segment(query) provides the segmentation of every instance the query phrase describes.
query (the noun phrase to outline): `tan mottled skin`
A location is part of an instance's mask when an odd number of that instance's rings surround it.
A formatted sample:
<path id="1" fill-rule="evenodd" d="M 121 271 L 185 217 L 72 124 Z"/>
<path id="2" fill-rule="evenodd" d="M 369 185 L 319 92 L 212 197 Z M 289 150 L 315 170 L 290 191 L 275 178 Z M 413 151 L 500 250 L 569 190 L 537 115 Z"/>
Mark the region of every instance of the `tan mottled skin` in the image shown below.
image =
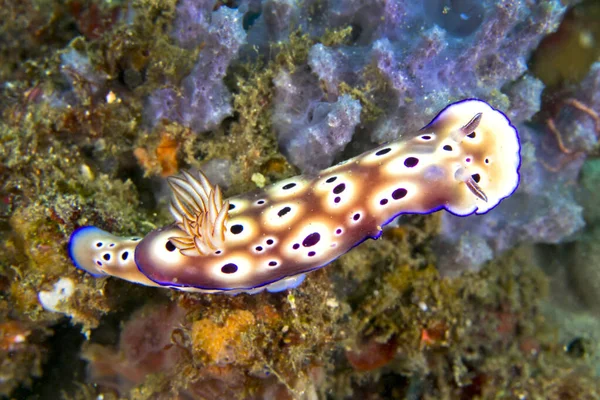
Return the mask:
<path id="1" fill-rule="evenodd" d="M 212 290 L 251 289 L 324 266 L 367 238 L 378 238 L 382 226 L 401 213 L 426 213 L 443 207 L 456 214 L 465 215 L 490 207 L 470 191 L 464 182 L 455 180 L 455 170 L 468 166 L 470 174 L 479 174 L 481 187 L 488 197 L 488 203 L 495 204 L 514 189 L 518 162 L 518 145 L 514 131 L 505 117 L 485 104 L 478 102 L 462 112 L 445 112 L 433 123 L 411 138 L 389 143 L 325 170 L 315 177 L 298 176 L 282 181 L 258 191 L 228 199 L 236 207 L 229 212 L 228 230 L 220 253 L 194 257 L 184 256 L 175 251 L 160 260 L 168 238 L 184 235 L 175 225 L 153 232 L 140 243 L 136 252 L 136 262 L 147 276 L 158 282 Z M 449 135 L 468 122 L 477 112 L 482 112 L 482 119 L 474 138 L 465 137 L 459 144 Z M 306 247 L 301 243 L 310 233 L 319 233 L 320 239 L 316 245 Z M 406 196 L 395 201 L 391 193 L 400 187 L 407 190 Z M 222 266 L 234 263 L 238 270 L 230 274 L 222 272 Z M 420 160 L 416 166 L 409 168 L 403 164 L 409 156 Z M 276 212 L 289 205 L 293 210 L 280 219 Z M 242 233 L 234 234 L 229 229 L 237 224 L 244 226 Z M 337 195 L 332 191 L 342 182 L 346 189 Z M 391 148 L 387 154 L 376 156 L 377 151 Z M 292 182 L 296 187 L 286 190 L 282 189 Z M 452 145 L 452 151 L 443 150 L 444 145 Z M 352 220 L 355 213 L 361 213 L 358 221 Z M 336 180 L 330 184 L 325 181 L 335 176 Z M 432 136 L 431 140 L 423 140 L 424 135 Z M 265 200 L 263 205 L 256 204 L 257 200 Z M 275 241 L 271 246 L 266 243 L 268 239 Z M 268 266 L 271 261 L 277 262 L 277 266 Z M 381 205 L 381 199 L 387 199 L 387 204 Z M 339 227 L 344 233 L 335 234 Z M 340 203 L 333 202 L 336 197 L 340 198 Z"/>
<path id="2" fill-rule="evenodd" d="M 223 241 L 213 253 L 202 255 L 192 247 L 182 253 L 169 243 L 170 238 L 185 238 L 187 234 L 174 224 L 151 232 L 135 247 L 135 263 L 132 257 L 116 266 L 96 266 L 106 249 L 99 250 L 93 247 L 93 234 L 111 238 L 120 250 L 125 240 L 97 230 L 72 240 L 74 260 L 78 267 L 95 274 L 108 274 L 139 283 L 202 292 L 257 292 L 264 288 L 278 290 L 297 285 L 304 273 L 326 265 L 364 240 L 378 237 L 383 226 L 401 213 L 429 213 L 443 208 L 458 215 L 481 214 L 488 211 L 513 192 L 518 183 L 519 144 L 516 130 L 502 113 L 479 100 L 466 100 L 447 107 L 427 126 L 415 134 L 381 146 L 323 171 L 316 177 L 298 176 L 282 181 L 261 190 L 228 199 L 233 208 L 228 213 L 228 218 L 225 229 Z M 466 136 L 459 132 L 480 113 L 481 118 L 474 134 Z M 479 188 L 487 198 L 486 202 L 467 186 L 465 179 L 475 177 Z M 394 199 L 393 192 L 405 188 L 405 196 Z M 405 164 L 410 157 L 419 161 L 414 166 Z M 181 215 L 174 211 L 174 217 L 181 222 Z M 290 207 L 290 212 L 283 214 L 283 207 Z M 127 241 L 128 249 L 135 245 Z M 389 149 L 386 154 L 377 153 Z"/>

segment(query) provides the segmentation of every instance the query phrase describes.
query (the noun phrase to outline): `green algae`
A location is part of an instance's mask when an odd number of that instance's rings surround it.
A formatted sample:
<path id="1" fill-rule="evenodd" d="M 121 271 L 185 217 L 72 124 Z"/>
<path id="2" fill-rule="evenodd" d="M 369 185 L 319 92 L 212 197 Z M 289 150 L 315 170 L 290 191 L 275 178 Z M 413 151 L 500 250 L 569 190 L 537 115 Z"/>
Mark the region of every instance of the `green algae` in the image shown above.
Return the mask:
<path id="1" fill-rule="evenodd" d="M 578 203 L 581 204 L 584 209 L 584 218 L 587 224 L 592 225 L 597 225 L 600 221 L 600 209 L 597 205 L 597 197 L 596 199 L 597 188 L 600 187 L 600 159 L 594 158 L 589 158 L 584 164 L 581 173 L 580 184 L 581 182 L 581 189 L 576 194 Z"/>
<path id="2" fill-rule="evenodd" d="M 597 61 L 600 54 L 599 48 L 596 44 L 600 39 L 600 28 L 597 23 L 600 13 L 600 5 L 595 0 L 581 1 L 572 7 L 566 14 L 558 29 L 543 40 L 532 56 L 529 65 L 533 74 L 541 80 L 552 90 L 579 82 L 585 77 L 593 63 Z"/>
<path id="3" fill-rule="evenodd" d="M 396 374 L 415 381 L 429 382 L 422 395 L 426 398 L 455 398 L 463 396 L 485 398 L 495 395 L 502 399 L 523 396 L 529 398 L 577 398 L 576 393 L 594 393 L 598 388 L 588 364 L 581 360 L 572 360 L 556 343 L 552 331 L 538 309 L 547 292 L 547 278 L 531 261 L 531 256 L 525 247 L 507 254 L 477 273 L 467 273 L 457 279 L 442 279 L 432 266 L 415 267 L 402 264 L 390 270 L 371 290 L 371 296 L 353 306 L 355 334 L 361 337 L 374 335 L 382 344 L 393 339 L 398 343 L 395 357 L 386 369 L 368 373 L 351 373 L 350 380 L 363 387 L 365 379 L 376 387 L 385 379 L 381 374 Z M 387 246 L 381 243 L 383 259 L 390 260 Z M 396 395 L 402 399 L 409 392 L 400 392 Z M 573 375 L 574 367 L 579 373 Z"/>

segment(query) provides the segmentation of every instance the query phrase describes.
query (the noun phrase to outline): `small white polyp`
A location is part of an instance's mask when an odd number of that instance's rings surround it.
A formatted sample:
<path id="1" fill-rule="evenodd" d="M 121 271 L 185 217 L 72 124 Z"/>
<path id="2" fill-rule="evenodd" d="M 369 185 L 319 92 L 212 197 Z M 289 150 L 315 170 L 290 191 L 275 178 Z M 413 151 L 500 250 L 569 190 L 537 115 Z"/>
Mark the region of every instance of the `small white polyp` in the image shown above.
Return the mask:
<path id="1" fill-rule="evenodd" d="M 68 278 L 60 278 L 54 285 L 53 291 L 41 291 L 38 295 L 38 299 L 43 308 L 48 311 L 57 312 L 61 312 L 60 306 L 67 303 L 75 290 L 75 285 L 72 279 Z"/>

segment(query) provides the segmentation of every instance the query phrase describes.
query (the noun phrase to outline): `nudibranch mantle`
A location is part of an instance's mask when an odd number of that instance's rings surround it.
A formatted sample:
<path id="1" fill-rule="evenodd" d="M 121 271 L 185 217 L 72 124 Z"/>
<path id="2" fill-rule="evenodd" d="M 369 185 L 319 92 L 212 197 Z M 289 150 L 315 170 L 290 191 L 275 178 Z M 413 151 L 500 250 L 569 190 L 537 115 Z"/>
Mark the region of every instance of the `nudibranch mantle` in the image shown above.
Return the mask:
<path id="1" fill-rule="evenodd" d="M 121 238 L 94 227 L 82 227 L 71 235 L 69 253 L 75 265 L 95 276 L 110 275 L 146 285 L 200 292 L 255 293 L 266 289 L 273 292 L 296 287 L 303 281 L 306 273 L 326 265 L 368 238 L 379 238 L 382 227 L 401 214 L 428 214 L 442 209 L 459 216 L 486 213 L 515 191 L 519 181 L 520 145 L 517 131 L 504 114 L 480 100 L 468 99 L 447 106 L 429 124 L 413 135 L 384 145 L 322 171 L 316 176 L 298 176 L 284 180 L 260 190 L 224 200 L 218 187 L 212 185 L 201 172 L 199 179 L 186 172 L 168 179 L 173 191 L 171 210 L 176 223 L 151 232 L 144 238 Z"/>

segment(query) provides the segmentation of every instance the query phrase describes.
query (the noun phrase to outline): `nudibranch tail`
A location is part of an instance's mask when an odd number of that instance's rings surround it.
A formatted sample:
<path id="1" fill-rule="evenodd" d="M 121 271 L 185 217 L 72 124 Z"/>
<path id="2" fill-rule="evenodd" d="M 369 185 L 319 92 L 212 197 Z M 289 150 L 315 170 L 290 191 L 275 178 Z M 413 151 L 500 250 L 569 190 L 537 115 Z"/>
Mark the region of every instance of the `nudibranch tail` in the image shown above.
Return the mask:
<path id="1" fill-rule="evenodd" d="M 158 286 L 155 282 L 150 280 L 140 272 L 134 260 L 135 249 L 141 238 L 137 237 L 118 237 L 98 228 L 91 226 L 85 226 L 74 231 L 71 236 L 68 247 L 69 256 L 76 267 L 85 271 L 96 277 L 108 275 L 118 277 L 130 281 L 150 286 Z"/>
<path id="2" fill-rule="evenodd" d="M 477 99 L 468 99 L 449 105 L 443 110 L 425 127 L 420 131 L 437 130 L 443 131 L 454 125 L 461 126 L 457 130 L 460 134 L 452 133 L 451 136 L 465 155 L 464 161 L 461 166 L 456 166 L 455 179 L 464 183 L 470 193 L 480 200 L 474 210 L 475 214 L 484 214 L 496 206 L 503 199 L 511 195 L 517 188 L 520 177 L 518 172 L 520 167 L 520 143 L 517 130 L 511 123 L 507 116 L 500 111 L 492 108 L 489 104 Z M 445 209 L 461 216 L 472 214 L 455 208 L 450 205 Z"/>
<path id="3" fill-rule="evenodd" d="M 382 227 L 401 214 L 413 213 L 424 214 L 444 209 L 458 216 L 486 213 L 515 191 L 519 181 L 520 147 L 517 131 L 504 114 L 480 100 L 468 99 L 448 106 L 425 127 L 411 136 L 384 145 L 323 171 L 316 177 L 296 176 L 254 192 L 223 200 L 221 191 L 202 174 L 197 178 L 184 170 L 181 177 L 168 178 L 174 195 L 170 204 L 175 223 L 152 232 L 135 246 L 135 261 L 126 264 L 130 270 L 137 263 L 137 275 L 106 266 L 99 269 L 96 263 L 103 254 L 94 247 L 98 241 L 107 241 L 131 250 L 133 244 L 98 229 L 73 233 L 70 249 L 75 264 L 93 274 L 111 274 L 133 281 L 148 280 L 159 286 L 202 292 L 255 293 L 262 290 L 279 291 L 299 285 L 307 272 L 322 267 L 367 239 L 380 237 Z"/>

